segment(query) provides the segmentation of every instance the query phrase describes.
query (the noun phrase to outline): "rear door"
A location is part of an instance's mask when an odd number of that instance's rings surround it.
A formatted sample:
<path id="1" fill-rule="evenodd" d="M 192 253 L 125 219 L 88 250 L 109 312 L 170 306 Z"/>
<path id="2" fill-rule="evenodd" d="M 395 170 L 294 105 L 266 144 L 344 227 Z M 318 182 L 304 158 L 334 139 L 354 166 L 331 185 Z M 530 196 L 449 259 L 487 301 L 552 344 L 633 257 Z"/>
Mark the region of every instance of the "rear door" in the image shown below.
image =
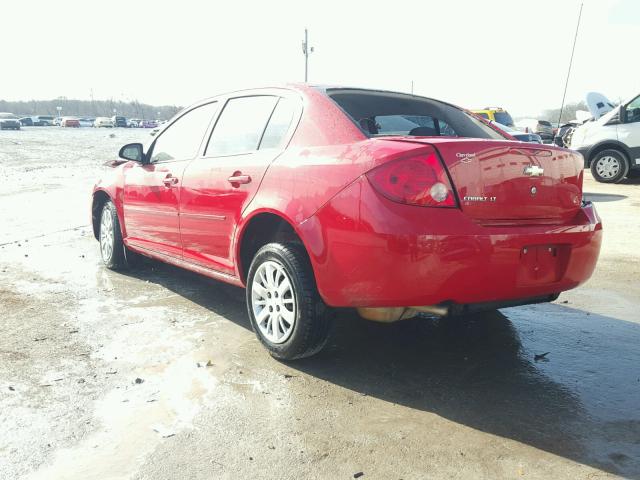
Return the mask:
<path id="1" fill-rule="evenodd" d="M 179 199 L 180 185 L 186 165 L 197 156 L 205 134 L 218 105 L 214 102 L 193 108 L 181 116 L 159 134 L 150 146 L 145 164 L 136 164 L 125 171 L 124 206 L 124 217 L 128 244 L 175 257 L 181 257 L 182 253 L 179 226 Z"/>
<path id="2" fill-rule="evenodd" d="M 189 165 L 185 172 L 182 186 L 180 204 L 180 225 L 185 259 L 224 273 L 234 274 L 234 258 L 231 247 L 235 229 L 244 210 L 255 194 L 269 165 L 283 149 L 292 132 L 294 115 L 299 111 L 299 102 L 292 98 L 286 98 L 273 95 L 255 95 L 230 98 L 218 118 L 207 144 L 204 157 L 196 160 Z"/>

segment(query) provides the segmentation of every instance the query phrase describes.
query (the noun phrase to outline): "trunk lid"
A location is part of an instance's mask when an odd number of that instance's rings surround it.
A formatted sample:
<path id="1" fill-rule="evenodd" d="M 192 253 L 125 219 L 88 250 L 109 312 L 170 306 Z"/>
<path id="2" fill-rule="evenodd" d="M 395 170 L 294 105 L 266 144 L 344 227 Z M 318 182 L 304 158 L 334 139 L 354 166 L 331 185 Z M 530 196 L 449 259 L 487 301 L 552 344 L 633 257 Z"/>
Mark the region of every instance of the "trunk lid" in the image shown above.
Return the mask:
<path id="1" fill-rule="evenodd" d="M 583 175 L 583 160 L 579 155 L 568 150 L 555 147 L 521 142 L 454 138 L 413 138 L 403 137 L 402 141 L 431 144 L 438 151 L 450 175 L 463 212 L 479 223 L 489 225 L 532 224 L 546 224 L 563 223 L 573 218 L 581 207 Z"/>

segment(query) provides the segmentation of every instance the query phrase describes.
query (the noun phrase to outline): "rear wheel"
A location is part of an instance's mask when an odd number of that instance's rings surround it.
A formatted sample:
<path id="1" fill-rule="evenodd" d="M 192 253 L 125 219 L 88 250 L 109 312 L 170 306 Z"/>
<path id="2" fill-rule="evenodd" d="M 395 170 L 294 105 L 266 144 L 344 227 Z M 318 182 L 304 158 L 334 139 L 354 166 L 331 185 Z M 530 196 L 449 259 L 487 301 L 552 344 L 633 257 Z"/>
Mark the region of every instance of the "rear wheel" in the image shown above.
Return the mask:
<path id="1" fill-rule="evenodd" d="M 99 238 L 101 255 L 103 262 L 108 268 L 116 270 L 127 267 L 127 260 L 125 256 L 125 248 L 122 239 L 122 235 L 116 210 L 114 204 L 110 201 L 106 201 L 103 206 L 100 219 Z"/>
<path id="2" fill-rule="evenodd" d="M 608 149 L 597 153 L 591 163 L 591 170 L 592 174 L 597 181 L 603 183 L 617 183 L 623 179 L 627 174 L 629 169 L 629 164 L 624 154 L 617 150 Z"/>
<path id="3" fill-rule="evenodd" d="M 262 344 L 267 348 L 271 355 L 279 359 L 290 360 L 308 357 L 320 351 L 324 346 L 329 336 L 331 321 L 331 313 L 318 294 L 310 262 L 303 248 L 297 244 L 270 243 L 261 248 L 254 257 L 248 274 L 246 296 L 248 312 L 252 327 Z"/>

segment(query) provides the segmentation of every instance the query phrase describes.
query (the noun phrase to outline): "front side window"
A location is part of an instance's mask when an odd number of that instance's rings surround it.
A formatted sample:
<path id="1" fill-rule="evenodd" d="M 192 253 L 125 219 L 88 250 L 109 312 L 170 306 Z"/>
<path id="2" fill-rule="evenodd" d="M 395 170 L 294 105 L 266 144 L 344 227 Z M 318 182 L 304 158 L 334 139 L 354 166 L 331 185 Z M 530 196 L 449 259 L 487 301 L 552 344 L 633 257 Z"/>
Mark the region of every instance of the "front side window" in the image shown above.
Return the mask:
<path id="1" fill-rule="evenodd" d="M 200 106 L 188 112 L 179 118 L 163 131 L 156 140 L 153 146 L 151 161 L 152 163 L 176 160 L 181 160 L 194 158 L 197 154 L 205 133 L 214 114 L 217 108 L 217 103 L 215 102 Z"/>
<path id="2" fill-rule="evenodd" d="M 257 150 L 267 124 L 279 97 L 269 96 L 236 97 L 229 100 L 222 111 L 209 140 L 206 152 L 206 156 L 221 156 L 248 153 Z"/>
<path id="3" fill-rule="evenodd" d="M 640 122 L 640 95 L 631 102 L 627 105 L 626 110 L 626 123 Z"/>

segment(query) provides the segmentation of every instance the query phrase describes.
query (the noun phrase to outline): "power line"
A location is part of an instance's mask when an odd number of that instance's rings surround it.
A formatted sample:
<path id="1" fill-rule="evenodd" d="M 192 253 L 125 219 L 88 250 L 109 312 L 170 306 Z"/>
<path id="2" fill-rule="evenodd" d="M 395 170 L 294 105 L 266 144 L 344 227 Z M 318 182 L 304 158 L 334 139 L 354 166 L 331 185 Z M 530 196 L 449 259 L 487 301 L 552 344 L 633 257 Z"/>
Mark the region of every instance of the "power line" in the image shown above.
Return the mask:
<path id="1" fill-rule="evenodd" d="M 565 102 L 566 93 L 570 76 L 573 58 L 578 34 L 583 6 L 583 3 L 581 3 L 579 13 L 573 44 L 567 75 L 564 89 L 560 112 L 558 120 L 558 124 L 560 124 Z"/>

